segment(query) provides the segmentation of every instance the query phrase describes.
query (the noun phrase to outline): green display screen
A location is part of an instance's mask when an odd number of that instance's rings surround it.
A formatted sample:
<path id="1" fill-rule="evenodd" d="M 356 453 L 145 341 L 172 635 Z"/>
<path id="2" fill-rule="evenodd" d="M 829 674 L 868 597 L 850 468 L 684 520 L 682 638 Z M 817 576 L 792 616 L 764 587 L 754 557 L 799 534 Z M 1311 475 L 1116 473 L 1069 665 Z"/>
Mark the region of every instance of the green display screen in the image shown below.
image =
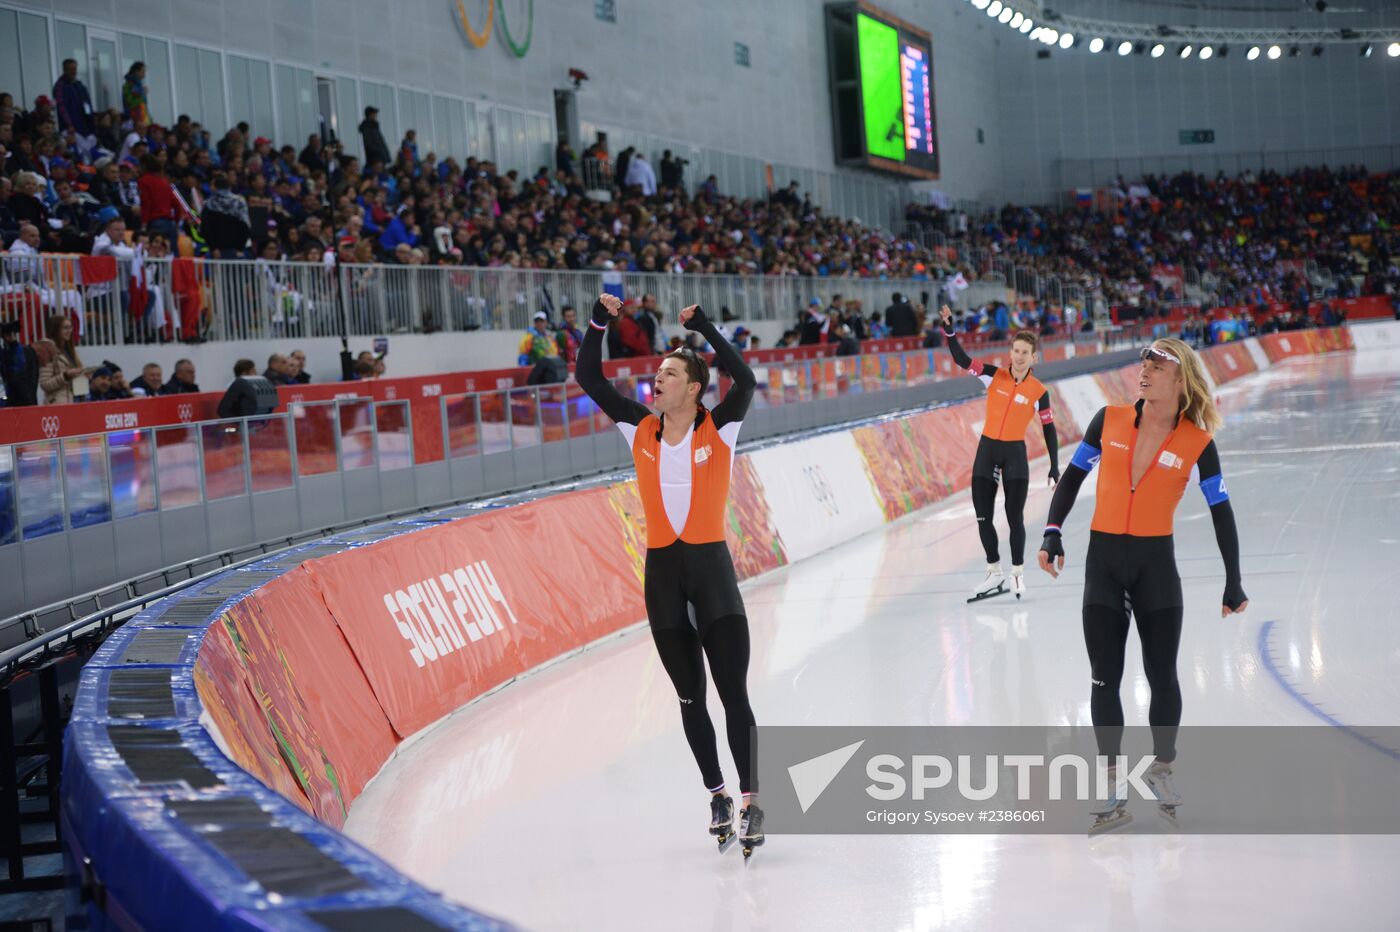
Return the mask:
<path id="1" fill-rule="evenodd" d="M 901 75 L 899 34 L 897 29 L 861 13 L 857 17 L 857 32 L 859 53 L 860 83 L 868 155 L 904 162 L 907 156 L 904 135 L 904 106 Z"/>

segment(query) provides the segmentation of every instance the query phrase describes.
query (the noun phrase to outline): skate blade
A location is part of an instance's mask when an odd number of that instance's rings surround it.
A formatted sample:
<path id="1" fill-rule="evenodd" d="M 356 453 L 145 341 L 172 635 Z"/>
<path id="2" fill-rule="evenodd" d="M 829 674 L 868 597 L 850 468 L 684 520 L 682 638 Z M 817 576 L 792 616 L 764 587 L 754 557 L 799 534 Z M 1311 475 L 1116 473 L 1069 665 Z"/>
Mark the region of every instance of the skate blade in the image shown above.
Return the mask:
<path id="1" fill-rule="evenodd" d="M 726 852 L 734 845 L 737 840 L 737 835 L 733 833 L 716 835 L 718 852 L 722 854 Z"/>
<path id="2" fill-rule="evenodd" d="M 1158 816 L 1159 820 L 1166 829 L 1170 831 L 1178 831 L 1180 827 L 1178 817 L 1177 806 L 1158 806 Z"/>
<path id="3" fill-rule="evenodd" d="M 1001 594 L 1005 594 L 1008 590 L 1004 586 L 990 592 L 977 594 L 967 599 L 967 603 L 969 604 L 991 598 Z"/>
<path id="4" fill-rule="evenodd" d="M 761 846 L 763 844 L 762 840 L 755 843 L 748 844 L 743 847 L 743 857 L 746 863 L 748 862 L 756 848 Z"/>
<path id="5" fill-rule="evenodd" d="M 1121 810 L 1119 812 L 1097 821 L 1089 829 L 1089 836 L 1093 837 L 1110 832 L 1127 825 L 1132 821 L 1132 814 Z"/>

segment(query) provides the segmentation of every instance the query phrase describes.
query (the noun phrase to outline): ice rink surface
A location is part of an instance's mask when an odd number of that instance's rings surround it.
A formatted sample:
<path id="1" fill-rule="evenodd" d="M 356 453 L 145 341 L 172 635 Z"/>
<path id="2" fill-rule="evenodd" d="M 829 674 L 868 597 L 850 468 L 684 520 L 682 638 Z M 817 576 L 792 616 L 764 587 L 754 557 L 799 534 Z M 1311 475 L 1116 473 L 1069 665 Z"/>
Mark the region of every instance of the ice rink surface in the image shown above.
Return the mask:
<path id="1" fill-rule="evenodd" d="M 518 682 L 464 709 L 403 749 L 356 802 L 346 830 L 406 873 L 452 898 L 530 929 L 749 930 L 1400 928 L 1400 838 L 1392 836 L 1233 836 L 1135 831 L 1092 838 L 1060 835 L 771 836 L 747 866 L 735 848 L 721 856 L 706 833 L 708 801 L 681 730 L 676 700 L 644 628 L 638 628 Z M 1400 723 L 1400 352 L 1388 350 L 1295 360 L 1221 389 L 1226 425 L 1217 442 L 1240 531 L 1247 615 L 1220 619 L 1223 570 L 1203 496 L 1190 486 L 1176 519 L 1177 555 L 1188 607 L 1179 662 L 1186 724 L 1279 724 L 1353 728 Z M 1089 674 L 1080 623 L 1083 562 L 1095 477 L 1090 477 L 1066 526 L 1068 565 L 1058 582 L 1030 568 L 1026 601 L 1004 596 L 969 607 L 964 598 L 985 571 L 968 494 L 756 581 L 744 587 L 754 644 L 749 687 L 759 724 L 1088 724 Z M 1122 694 L 1129 724 L 1146 724 L 1148 694 L 1133 633 Z M 1050 499 L 1037 463 L 1026 513 L 1031 565 Z M 1373 767 L 1393 769 L 1400 793 L 1400 753 L 1360 749 Z M 723 742 L 721 706 L 711 687 L 710 708 Z M 737 777 L 722 745 L 729 789 L 737 794 Z M 540 585 L 566 584 L 541 566 Z"/>

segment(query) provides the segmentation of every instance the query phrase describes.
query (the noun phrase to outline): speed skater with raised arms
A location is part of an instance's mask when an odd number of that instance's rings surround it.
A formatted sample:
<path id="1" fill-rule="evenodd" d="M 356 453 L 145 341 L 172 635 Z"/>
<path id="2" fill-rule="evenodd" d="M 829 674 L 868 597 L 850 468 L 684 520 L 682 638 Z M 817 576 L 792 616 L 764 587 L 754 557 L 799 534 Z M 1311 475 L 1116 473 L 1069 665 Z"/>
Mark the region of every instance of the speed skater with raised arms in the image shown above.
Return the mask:
<path id="1" fill-rule="evenodd" d="M 754 375 L 736 348 L 721 336 L 698 304 L 681 310 L 679 323 L 706 338 L 733 384 L 711 412 L 700 403 L 711 378 L 706 360 L 686 347 L 666 355 L 655 375 L 653 393 L 655 413 L 618 392 L 602 372 L 602 343 L 609 319 L 619 314 L 621 300 L 603 293 L 593 307 L 589 328 L 577 355 L 577 380 L 586 393 L 616 424 L 631 448 L 645 517 L 647 546 L 644 575 L 644 594 L 652 640 L 679 699 L 683 729 L 711 799 L 710 833 L 717 837 L 722 851 L 733 837 L 734 804 L 726 792 L 717 752 L 716 734 L 706 706 L 706 658 L 724 709 L 727 738 L 738 771 L 743 803 L 738 834 L 746 859 L 764 840 L 750 740 L 755 721 L 747 691 L 750 640 L 745 609 L 725 535 L 727 503 L 735 444 L 756 387 Z"/>
<path id="2" fill-rule="evenodd" d="M 1143 778 L 1156 794 L 1162 813 L 1173 820 L 1181 799 L 1170 778 L 1183 706 L 1176 665 L 1184 615 L 1182 589 L 1174 554 L 1173 517 L 1189 482 L 1197 480 L 1209 507 L 1226 576 L 1220 616 L 1244 612 L 1248 602 L 1241 580 L 1238 534 L 1214 438 L 1223 421 L 1212 399 L 1199 356 L 1180 339 L 1161 339 L 1142 351 L 1138 399 L 1134 405 L 1111 405 L 1097 412 L 1053 496 L 1038 563 L 1054 578 L 1066 564 L 1061 531 L 1086 476 L 1097 466 L 1096 500 L 1086 560 L 1082 615 L 1083 631 L 1091 669 L 1091 715 L 1099 754 L 1108 757 L 1111 792 L 1095 807 L 1095 831 L 1129 822 L 1125 796 L 1111 765 L 1119 754 L 1125 718 L 1119 694 L 1131 618 L 1135 616 L 1151 698 L 1149 712 L 1155 759 Z"/>
<path id="3" fill-rule="evenodd" d="M 971 492 L 981 541 L 987 560 L 987 576 L 967 601 L 971 602 L 1006 592 L 994 519 L 998 474 L 1001 482 L 1010 537 L 1012 590 L 1019 600 L 1025 592 L 1024 569 L 1025 532 L 1024 510 L 1029 488 L 1029 467 L 1025 436 L 1031 418 L 1038 410 L 1050 462 L 1047 485 L 1053 486 L 1059 478 L 1057 436 L 1048 390 L 1032 373 L 1038 337 L 1026 329 L 1015 334 L 1011 346 L 1009 369 L 971 359 L 956 337 L 951 310 L 945 305 L 941 310 L 943 329 L 950 353 L 958 366 L 980 379 L 987 390 L 987 410 L 974 461 L 971 482 Z"/>

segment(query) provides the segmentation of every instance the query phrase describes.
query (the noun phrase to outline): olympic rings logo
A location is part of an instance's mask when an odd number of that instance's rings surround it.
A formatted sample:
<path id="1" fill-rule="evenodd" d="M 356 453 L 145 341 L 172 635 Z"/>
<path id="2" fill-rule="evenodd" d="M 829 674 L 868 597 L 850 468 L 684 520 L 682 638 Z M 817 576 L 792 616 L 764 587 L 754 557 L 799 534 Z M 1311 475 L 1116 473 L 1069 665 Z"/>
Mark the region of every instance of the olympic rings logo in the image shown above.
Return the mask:
<path id="1" fill-rule="evenodd" d="M 475 48 L 480 49 L 486 45 L 492 33 L 498 6 L 500 10 L 500 24 L 502 37 L 514 55 L 519 58 L 526 57 L 532 41 L 534 16 L 534 0 L 528 0 L 527 14 L 528 20 L 527 30 L 523 43 L 517 43 L 512 34 L 506 18 L 504 4 L 505 0 L 488 0 L 488 10 L 484 28 L 479 32 L 473 28 L 466 11 L 464 0 L 455 0 L 457 18 L 466 39 Z"/>
<path id="2" fill-rule="evenodd" d="M 819 502 L 830 517 L 836 517 L 840 512 L 839 502 L 821 467 L 809 464 L 803 467 L 803 473 L 814 497 Z"/>
<path id="3" fill-rule="evenodd" d="M 44 436 L 49 439 L 57 438 L 60 428 L 60 419 L 55 416 L 42 418 L 41 425 Z"/>

